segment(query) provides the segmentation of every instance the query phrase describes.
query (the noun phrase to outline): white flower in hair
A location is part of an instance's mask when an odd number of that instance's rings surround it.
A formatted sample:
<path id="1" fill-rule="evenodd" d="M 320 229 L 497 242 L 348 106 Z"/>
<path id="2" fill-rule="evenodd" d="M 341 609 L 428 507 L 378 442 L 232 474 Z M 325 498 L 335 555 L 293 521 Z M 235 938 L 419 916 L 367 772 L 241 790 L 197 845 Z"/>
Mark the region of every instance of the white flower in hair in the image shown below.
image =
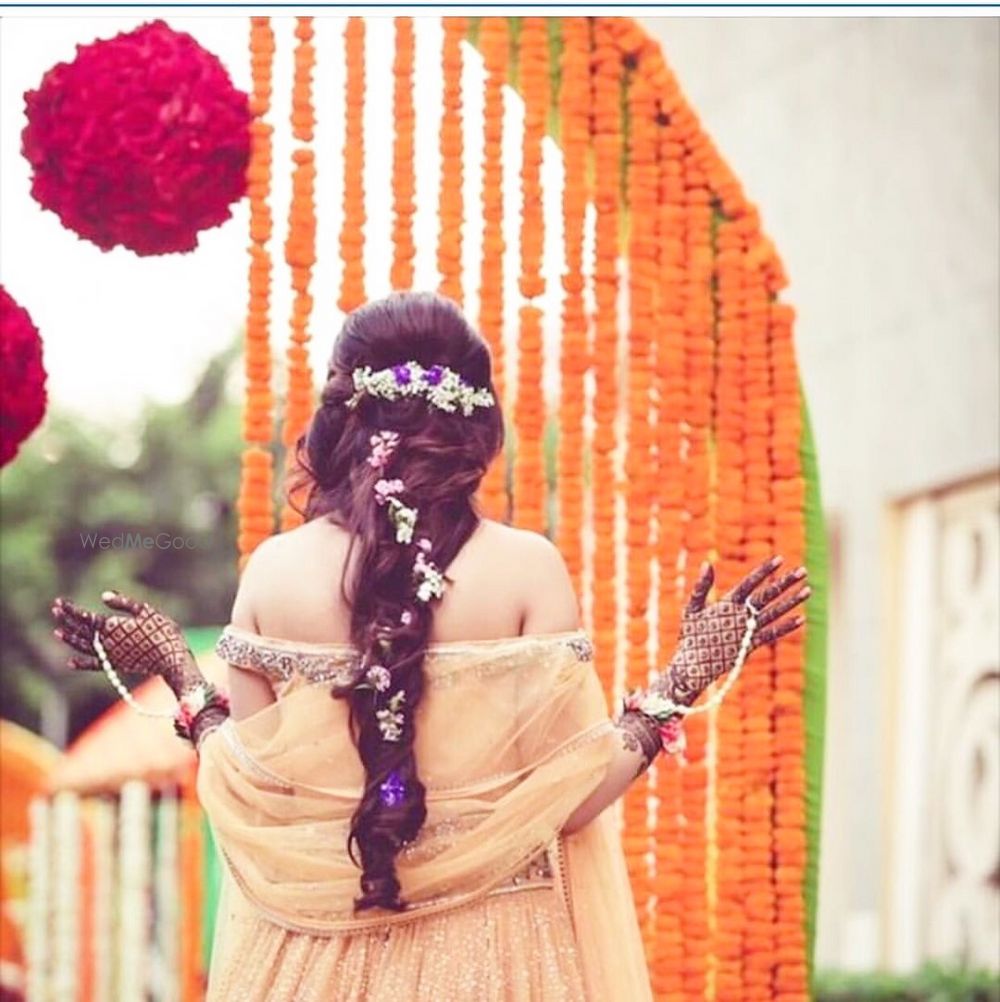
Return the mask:
<path id="1" fill-rule="evenodd" d="M 446 586 L 444 576 L 438 567 L 427 558 L 425 549 L 422 545 L 416 556 L 413 569 L 415 576 L 421 579 L 417 587 L 416 598 L 421 601 L 428 602 L 433 598 L 442 598 Z"/>
<path id="2" fill-rule="evenodd" d="M 411 542 L 418 513 L 417 509 L 408 507 L 392 497 L 390 514 L 396 529 L 396 542 L 405 544 Z"/>
<path id="3" fill-rule="evenodd" d="M 471 415 L 476 406 L 487 407 L 495 405 L 493 394 L 486 388 L 477 388 L 466 382 L 460 374 L 446 366 L 435 364 L 426 369 L 414 360 L 377 370 L 365 366 L 354 369 L 352 375 L 355 391 L 345 404 L 353 409 L 365 395 L 391 400 L 422 395 L 433 407 L 452 413 L 460 408 L 465 416 Z"/>
<path id="4" fill-rule="evenodd" d="M 404 719 L 403 715 L 399 708 L 405 700 L 405 691 L 399 690 L 390 698 L 387 708 L 376 710 L 376 717 L 380 730 L 385 741 L 398 741 L 401 736 Z"/>
<path id="5" fill-rule="evenodd" d="M 367 681 L 371 683 L 375 690 L 380 691 L 384 691 L 391 685 L 391 678 L 389 670 L 381 665 L 373 665 L 367 670 L 366 677 Z"/>

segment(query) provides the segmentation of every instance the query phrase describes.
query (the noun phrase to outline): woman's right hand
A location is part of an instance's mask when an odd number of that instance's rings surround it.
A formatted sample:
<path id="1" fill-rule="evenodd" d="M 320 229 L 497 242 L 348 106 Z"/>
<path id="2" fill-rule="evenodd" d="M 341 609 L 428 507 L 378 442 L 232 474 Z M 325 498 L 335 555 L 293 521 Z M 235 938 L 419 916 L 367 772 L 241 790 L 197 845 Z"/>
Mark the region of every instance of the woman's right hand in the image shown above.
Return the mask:
<path id="1" fill-rule="evenodd" d="M 115 615 L 93 612 L 61 596 L 54 600 L 51 613 L 58 624 L 53 635 L 79 653 L 68 659 L 67 665 L 74 670 L 101 670 L 101 665 L 94 648 L 94 634 L 99 634 L 101 643 L 114 669 L 120 673 L 144 677 L 160 675 L 177 697 L 203 680 L 203 676 L 178 624 L 148 603 L 135 600 L 115 591 L 105 591 L 101 597 L 108 607 L 122 614 Z"/>

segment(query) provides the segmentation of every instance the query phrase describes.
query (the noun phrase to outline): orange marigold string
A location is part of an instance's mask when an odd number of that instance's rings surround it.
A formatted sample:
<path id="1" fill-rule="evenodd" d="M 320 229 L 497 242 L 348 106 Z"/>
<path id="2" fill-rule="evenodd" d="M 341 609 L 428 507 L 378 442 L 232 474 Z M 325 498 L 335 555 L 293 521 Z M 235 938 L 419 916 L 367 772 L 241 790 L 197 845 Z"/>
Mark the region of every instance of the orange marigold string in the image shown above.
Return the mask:
<path id="1" fill-rule="evenodd" d="M 685 226 L 684 327 L 685 370 L 687 374 L 685 415 L 688 424 L 685 459 L 681 468 L 688 519 L 684 526 L 685 570 L 685 594 L 689 593 L 701 562 L 708 557 L 712 542 L 711 491 L 708 447 L 713 398 L 714 343 L 712 333 L 712 297 L 711 196 L 696 151 L 700 133 L 694 115 L 684 107 L 673 112 L 684 143 L 683 165 Z M 682 965 L 685 998 L 704 998 L 708 985 L 710 935 L 707 892 L 707 813 L 706 717 L 698 716 L 689 721 L 696 726 L 687 728 L 687 766 L 681 770 L 682 808 L 685 821 L 681 832 L 683 887 L 682 933 L 686 951 Z"/>
<path id="2" fill-rule="evenodd" d="M 685 418 L 684 322 L 683 275 L 685 255 L 685 218 L 681 136 L 670 115 L 682 100 L 674 77 L 661 66 L 661 72 L 651 76 L 659 99 L 658 168 L 659 190 L 656 239 L 658 262 L 655 332 L 656 450 L 657 492 L 656 517 L 656 557 L 659 587 L 656 662 L 662 666 L 672 656 L 680 629 L 681 608 L 685 597 L 678 586 L 678 563 L 682 542 L 684 511 L 683 483 L 677 471 L 681 460 L 681 425 Z M 655 996 L 668 1002 L 684 1002 L 682 963 L 684 952 L 681 914 L 683 910 L 680 835 L 680 779 L 677 763 L 662 758 L 654 765 L 656 792 L 655 886 L 655 950 L 651 966 L 651 979 Z"/>
<path id="3" fill-rule="evenodd" d="M 521 181 L 522 213 L 520 236 L 521 268 L 519 287 L 523 299 L 532 300 L 544 293 L 545 282 L 541 267 L 544 237 L 543 197 L 541 176 L 542 144 L 546 131 L 549 97 L 548 33 L 545 18 L 529 17 L 521 21 L 519 69 L 524 108 Z M 543 315 L 540 306 L 530 302 L 519 310 L 518 380 L 514 419 L 517 435 L 512 504 L 514 518 L 519 526 L 541 532 L 546 530 L 545 479 L 543 449 L 545 410 L 542 386 L 543 366 Z"/>
<path id="4" fill-rule="evenodd" d="M 563 278 L 562 335 L 560 346 L 559 436 L 557 462 L 558 514 L 557 544 L 565 560 L 578 595 L 582 587 L 583 563 L 585 374 L 588 367 L 588 322 L 584 299 L 585 279 L 583 271 L 584 226 L 588 198 L 587 179 L 591 95 L 589 78 L 590 30 L 588 19 L 583 17 L 560 18 L 562 31 L 561 82 L 559 105 L 564 173 L 562 198 L 564 270 Z"/>
<path id="5" fill-rule="evenodd" d="M 648 686 L 651 666 L 648 650 L 652 555 L 650 534 L 652 482 L 649 477 L 652 444 L 650 418 L 652 378 L 651 357 L 653 324 L 655 319 L 654 292 L 657 273 L 655 230 L 658 195 L 656 101 L 650 83 L 637 71 L 629 82 L 627 97 L 629 124 L 626 163 L 628 210 L 628 262 L 629 312 L 627 374 L 625 481 L 626 503 L 626 580 L 627 586 L 625 684 L 629 690 Z M 651 959 L 655 950 L 655 921 L 652 909 L 654 888 L 648 861 L 655 840 L 649 825 L 650 773 L 630 787 L 624 803 L 626 833 L 634 833 L 638 872 L 633 889 L 641 919 L 647 958 Z M 642 50 L 624 49 L 636 67 L 642 67 Z M 620 44 L 627 46 L 631 40 L 623 37 Z"/>
<path id="6" fill-rule="evenodd" d="M 282 441 L 286 451 L 286 473 L 296 467 L 295 445 L 307 427 L 314 408 L 313 393 L 313 376 L 308 356 L 309 326 L 313 303 L 310 288 L 312 272 L 316 259 L 315 156 L 311 148 L 303 146 L 293 151 L 293 172 L 288 234 L 285 246 L 285 258 L 289 266 L 294 294 L 290 322 L 290 342 L 287 351 L 288 384 L 282 431 Z M 302 143 L 312 143 L 315 121 L 312 90 L 312 74 L 315 64 L 312 17 L 298 17 L 296 21 L 295 67 L 292 112 L 293 136 Z M 282 532 L 302 523 L 304 517 L 286 499 L 281 516 Z M 299 508 L 304 506 L 306 484 L 296 502 Z"/>
<path id="7" fill-rule="evenodd" d="M 392 180 L 394 221 L 392 232 L 393 256 L 390 274 L 390 284 L 393 289 L 411 289 L 413 284 L 415 248 L 413 240 L 413 219 L 416 207 L 415 197 L 414 150 L 415 116 L 413 97 L 413 79 L 415 44 L 413 18 L 397 16 L 394 20 L 395 38 L 393 108 L 394 130 Z"/>
<path id="8" fill-rule="evenodd" d="M 744 342 L 746 334 L 746 303 L 743 242 L 737 226 L 724 218 L 718 225 L 715 240 L 717 363 L 716 425 L 717 523 L 717 575 L 722 582 L 736 581 L 745 572 L 747 563 L 745 506 L 746 460 L 743 441 L 746 403 Z M 717 711 L 715 780 L 716 800 L 716 839 L 719 851 L 715 878 L 716 944 L 717 965 L 714 995 L 719 1002 L 737 1002 L 744 998 L 744 928 L 745 924 L 743 855 L 744 851 L 743 794 L 747 784 L 744 764 L 745 686 L 737 685 Z"/>
<path id="9" fill-rule="evenodd" d="M 274 531 L 274 507 L 272 499 L 273 461 L 270 447 L 273 431 L 273 403 L 270 385 L 272 366 L 270 348 L 270 288 L 272 264 L 268 247 L 273 227 L 269 198 L 271 189 L 272 127 L 265 121 L 270 105 L 275 42 L 269 18 L 255 16 L 251 19 L 250 50 L 253 88 L 251 99 L 251 152 L 247 172 L 250 230 L 249 296 L 245 329 L 245 403 L 243 417 L 243 437 L 247 444 L 241 456 L 240 488 L 237 500 L 239 565 L 241 569 L 257 545 Z"/>
<path id="10" fill-rule="evenodd" d="M 747 728 L 744 735 L 743 764 L 746 784 L 743 793 L 742 820 L 744 828 L 742 866 L 744 912 L 743 945 L 744 954 L 743 993 L 748 1002 L 763 1002 L 774 998 L 773 968 L 776 945 L 772 853 L 774 738 L 771 721 L 774 702 L 774 647 L 755 652 L 755 663 L 741 680 Z M 745 287 L 745 334 L 743 358 L 746 404 L 744 422 L 744 450 L 746 458 L 745 511 L 747 561 L 757 562 L 778 552 L 772 496 L 772 475 L 770 441 L 773 418 L 772 378 L 768 330 L 769 304 L 763 272 L 754 263 L 752 251 L 760 227 L 756 212 L 749 207 L 737 217 L 734 224 L 741 236 Z"/>
<path id="11" fill-rule="evenodd" d="M 479 45 L 485 68 L 483 112 L 482 208 L 483 228 L 479 289 L 479 328 L 490 348 L 493 365 L 493 381 L 499 400 L 506 402 L 505 356 L 503 340 L 504 312 L 504 281 L 503 260 L 506 247 L 503 234 L 504 199 L 502 151 L 504 115 L 504 95 L 508 58 L 508 30 L 506 17 L 486 17 L 481 20 Z M 509 503 L 506 480 L 507 462 L 502 452 L 490 466 L 483 479 L 479 492 L 483 513 L 488 517 L 502 521 L 509 519 Z"/>
<path id="12" fill-rule="evenodd" d="M 181 927 L 181 941 L 179 945 L 181 969 L 186 974 L 181 989 L 182 1002 L 199 1002 L 204 996 L 204 980 L 202 968 L 202 867 L 204 850 L 201 820 L 201 810 L 192 785 L 185 784 L 179 803 L 179 844 L 178 848 L 180 913 L 185 917 Z"/>
<path id="13" fill-rule="evenodd" d="M 441 163 L 439 197 L 439 236 L 437 250 L 437 265 L 441 277 L 439 292 L 459 304 L 463 304 L 462 271 L 462 228 L 464 216 L 463 181 L 462 67 L 462 42 L 467 30 L 467 19 L 462 17 L 447 17 L 442 19 L 444 33 L 442 48 L 443 98 L 439 137 Z"/>
<path id="14" fill-rule="evenodd" d="M 593 640 L 595 648 L 595 668 L 607 694 L 616 691 L 615 678 L 618 610 L 615 526 L 617 483 L 614 454 L 616 446 L 618 319 L 618 281 L 620 173 L 622 134 L 620 95 L 621 59 L 608 18 L 595 18 L 593 24 L 592 76 L 591 85 L 593 120 L 595 231 L 593 273 L 595 305 L 593 359 L 595 377 L 593 455 L 593 521 L 594 547 L 592 571 Z"/>
<path id="15" fill-rule="evenodd" d="M 364 227 L 366 219 L 364 193 L 364 110 L 365 88 L 365 19 L 361 17 L 349 17 L 344 32 L 346 73 L 345 82 L 345 127 L 343 151 L 344 178 L 343 195 L 343 217 L 340 235 L 340 250 L 343 266 L 338 306 L 344 313 L 349 312 L 365 302 Z"/>
<path id="16" fill-rule="evenodd" d="M 805 679 L 803 674 L 805 629 L 799 629 L 774 647 L 777 694 L 774 707 L 774 737 L 776 754 L 774 836 L 777 952 L 774 986 L 776 1002 L 805 1002 L 809 999 L 804 889 L 807 854 L 805 806 L 805 737 L 802 710 Z M 771 437 L 771 450 L 774 461 L 773 491 L 777 548 L 791 567 L 803 562 L 805 555 L 804 522 L 805 486 L 800 463 L 801 404 L 792 334 L 794 311 L 790 306 L 773 300 L 770 313 L 771 358 L 774 383 L 774 420 Z M 779 276 L 773 275 L 770 282 L 777 284 Z"/>

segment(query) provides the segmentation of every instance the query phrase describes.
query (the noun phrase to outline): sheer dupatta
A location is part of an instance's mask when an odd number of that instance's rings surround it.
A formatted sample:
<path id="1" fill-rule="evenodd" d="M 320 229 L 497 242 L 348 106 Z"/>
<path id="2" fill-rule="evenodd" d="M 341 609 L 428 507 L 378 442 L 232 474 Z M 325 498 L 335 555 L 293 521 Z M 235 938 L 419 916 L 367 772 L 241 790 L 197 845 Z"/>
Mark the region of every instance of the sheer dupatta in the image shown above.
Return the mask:
<path id="1" fill-rule="evenodd" d="M 298 644 L 261 638 L 229 627 L 220 651 L 229 662 L 261 667 L 261 644 L 283 665 L 288 679 L 275 703 L 240 721 L 230 720 L 203 741 L 197 790 L 232 879 L 261 914 L 285 928 L 313 935 L 336 935 L 410 921 L 473 901 L 506 879 L 541 851 L 548 851 L 571 916 L 584 967 L 588 998 L 602 1002 L 643 1002 L 652 998 L 625 862 L 612 809 L 570 837 L 559 834 L 569 815 L 601 781 L 619 739 L 608 717 L 604 693 L 592 666 L 590 644 L 584 631 L 432 645 L 425 660 L 426 692 L 416 712 L 416 758 L 427 791 L 427 820 L 417 840 L 403 849 L 396 866 L 408 908 L 400 913 L 381 910 L 353 913 L 353 900 L 359 892 L 359 873 L 346 851 L 350 822 L 363 782 L 363 769 L 350 737 L 346 701 L 332 698 L 322 680 L 325 653 L 329 672 L 353 670 L 347 646 Z M 306 657 L 311 678 L 291 670 Z M 344 667 L 332 667 L 339 651 Z"/>

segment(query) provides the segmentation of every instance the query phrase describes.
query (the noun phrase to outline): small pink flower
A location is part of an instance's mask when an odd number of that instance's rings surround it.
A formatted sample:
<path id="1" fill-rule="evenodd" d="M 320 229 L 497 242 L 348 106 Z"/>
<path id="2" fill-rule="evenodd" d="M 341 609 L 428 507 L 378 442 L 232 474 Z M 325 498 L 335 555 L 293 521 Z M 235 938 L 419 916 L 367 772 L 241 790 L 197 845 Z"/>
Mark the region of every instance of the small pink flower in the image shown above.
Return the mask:
<path id="1" fill-rule="evenodd" d="M 381 479 L 375 485 L 374 489 L 377 503 L 383 505 L 387 502 L 389 498 L 403 491 L 405 486 L 402 480 L 398 479 L 389 480 Z"/>
<path id="2" fill-rule="evenodd" d="M 423 537 L 417 542 L 420 549 L 426 553 L 430 553 L 432 548 L 431 540 L 427 537 Z"/>
<path id="3" fill-rule="evenodd" d="M 373 449 L 366 462 L 374 468 L 381 469 L 388 463 L 399 442 L 399 434 L 393 431 L 383 430 L 369 437 Z"/>

